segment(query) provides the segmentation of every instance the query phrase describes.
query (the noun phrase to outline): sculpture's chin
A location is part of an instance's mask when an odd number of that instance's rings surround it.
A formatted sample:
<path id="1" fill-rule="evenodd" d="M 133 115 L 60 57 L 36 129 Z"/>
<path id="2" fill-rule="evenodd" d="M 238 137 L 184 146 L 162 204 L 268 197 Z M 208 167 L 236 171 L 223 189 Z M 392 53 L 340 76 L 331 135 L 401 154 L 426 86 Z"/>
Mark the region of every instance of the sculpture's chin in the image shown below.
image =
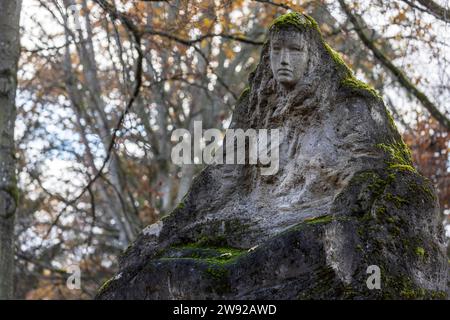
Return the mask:
<path id="1" fill-rule="evenodd" d="M 297 82 L 290 78 L 289 79 L 280 77 L 278 80 L 278 81 L 283 87 L 287 89 L 291 89 L 295 87 L 296 83 Z"/>

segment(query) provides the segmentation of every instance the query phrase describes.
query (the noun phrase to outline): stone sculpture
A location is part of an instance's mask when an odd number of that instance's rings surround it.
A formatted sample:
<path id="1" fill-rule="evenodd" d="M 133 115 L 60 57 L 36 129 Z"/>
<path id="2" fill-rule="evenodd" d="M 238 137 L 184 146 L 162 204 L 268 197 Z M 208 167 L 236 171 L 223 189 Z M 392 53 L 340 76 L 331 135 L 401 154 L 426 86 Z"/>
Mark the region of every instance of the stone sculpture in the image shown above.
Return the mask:
<path id="1" fill-rule="evenodd" d="M 270 28 L 268 40 L 262 50 L 260 63 L 249 79 L 249 86 L 242 94 L 236 105 L 231 128 L 279 129 L 281 133 L 279 170 L 275 175 L 261 176 L 257 165 L 209 165 L 195 178 L 187 195 L 171 214 L 156 224 L 147 227 L 121 258 L 120 272 L 102 287 L 98 295 L 99 299 L 340 299 L 445 298 L 447 288 L 447 261 L 437 199 L 432 184 L 420 175 L 413 166 L 410 154 L 381 98 L 376 91 L 357 79 L 336 52 L 326 44 L 315 21 L 309 16 L 297 13 L 290 13 L 277 18 Z M 380 288 L 368 286 L 369 270 L 380 270 Z"/>

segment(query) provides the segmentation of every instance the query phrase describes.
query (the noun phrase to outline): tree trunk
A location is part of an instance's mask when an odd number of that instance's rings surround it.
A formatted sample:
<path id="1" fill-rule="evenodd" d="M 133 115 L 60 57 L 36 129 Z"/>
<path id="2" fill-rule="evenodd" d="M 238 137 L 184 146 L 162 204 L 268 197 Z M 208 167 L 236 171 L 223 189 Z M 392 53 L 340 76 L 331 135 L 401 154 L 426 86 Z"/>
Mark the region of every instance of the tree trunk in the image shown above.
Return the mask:
<path id="1" fill-rule="evenodd" d="M 14 128 L 16 114 L 15 105 L 15 96 L 17 84 L 17 68 L 20 51 L 19 36 L 19 24 L 21 4 L 20 0 L 0 1 L 0 299 L 11 299 L 13 295 L 14 251 L 14 217 L 18 199 L 18 192 L 15 173 Z"/>

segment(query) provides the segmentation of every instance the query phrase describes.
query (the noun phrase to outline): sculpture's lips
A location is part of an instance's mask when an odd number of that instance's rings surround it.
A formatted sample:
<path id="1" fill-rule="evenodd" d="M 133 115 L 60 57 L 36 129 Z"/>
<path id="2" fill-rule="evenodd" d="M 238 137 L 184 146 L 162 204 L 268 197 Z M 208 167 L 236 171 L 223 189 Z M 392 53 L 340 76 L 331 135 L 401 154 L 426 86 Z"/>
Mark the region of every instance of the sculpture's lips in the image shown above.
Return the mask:
<path id="1" fill-rule="evenodd" d="M 278 73 L 292 73 L 292 71 L 288 69 L 278 69 Z"/>

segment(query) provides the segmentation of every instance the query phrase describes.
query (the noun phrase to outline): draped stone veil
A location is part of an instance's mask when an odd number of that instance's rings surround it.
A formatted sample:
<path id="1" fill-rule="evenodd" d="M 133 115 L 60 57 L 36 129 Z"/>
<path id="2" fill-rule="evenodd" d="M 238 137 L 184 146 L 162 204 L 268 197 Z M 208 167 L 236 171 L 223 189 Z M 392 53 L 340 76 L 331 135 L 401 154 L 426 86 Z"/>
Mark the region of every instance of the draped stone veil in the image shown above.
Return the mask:
<path id="1" fill-rule="evenodd" d="M 249 95 L 240 102 L 247 107 L 236 111 L 231 128 L 276 128 L 281 130 L 282 142 L 280 146 L 280 169 L 276 177 L 266 177 L 259 175 L 255 167 L 237 168 L 244 174 L 252 176 L 253 185 L 248 193 L 257 198 L 261 212 L 263 206 L 273 214 L 273 220 L 277 220 L 276 216 L 283 216 L 282 226 L 288 227 L 306 218 L 326 213 L 334 197 L 340 192 L 352 175 L 362 169 L 364 163 L 358 159 L 361 155 L 368 157 L 377 157 L 375 150 L 368 150 L 376 144 L 378 138 L 371 134 L 378 132 L 380 128 L 369 115 L 371 107 L 385 113 L 384 106 L 381 102 L 361 96 L 356 98 L 351 92 L 347 92 L 340 87 L 344 74 L 331 56 L 318 30 L 311 28 L 298 29 L 288 25 L 287 32 L 299 32 L 308 52 L 308 66 L 306 72 L 291 90 L 283 89 L 276 81 L 270 66 L 270 42 L 277 29 L 270 31 L 268 40 L 263 47 L 259 64 L 255 71 L 249 77 Z M 361 121 L 365 122 L 363 130 L 355 130 L 354 125 Z M 358 113 L 348 114 L 356 105 L 360 105 Z M 353 143 L 347 141 L 350 136 Z M 342 114 L 349 115 L 345 119 Z M 365 163 L 370 166 L 372 161 Z"/>

